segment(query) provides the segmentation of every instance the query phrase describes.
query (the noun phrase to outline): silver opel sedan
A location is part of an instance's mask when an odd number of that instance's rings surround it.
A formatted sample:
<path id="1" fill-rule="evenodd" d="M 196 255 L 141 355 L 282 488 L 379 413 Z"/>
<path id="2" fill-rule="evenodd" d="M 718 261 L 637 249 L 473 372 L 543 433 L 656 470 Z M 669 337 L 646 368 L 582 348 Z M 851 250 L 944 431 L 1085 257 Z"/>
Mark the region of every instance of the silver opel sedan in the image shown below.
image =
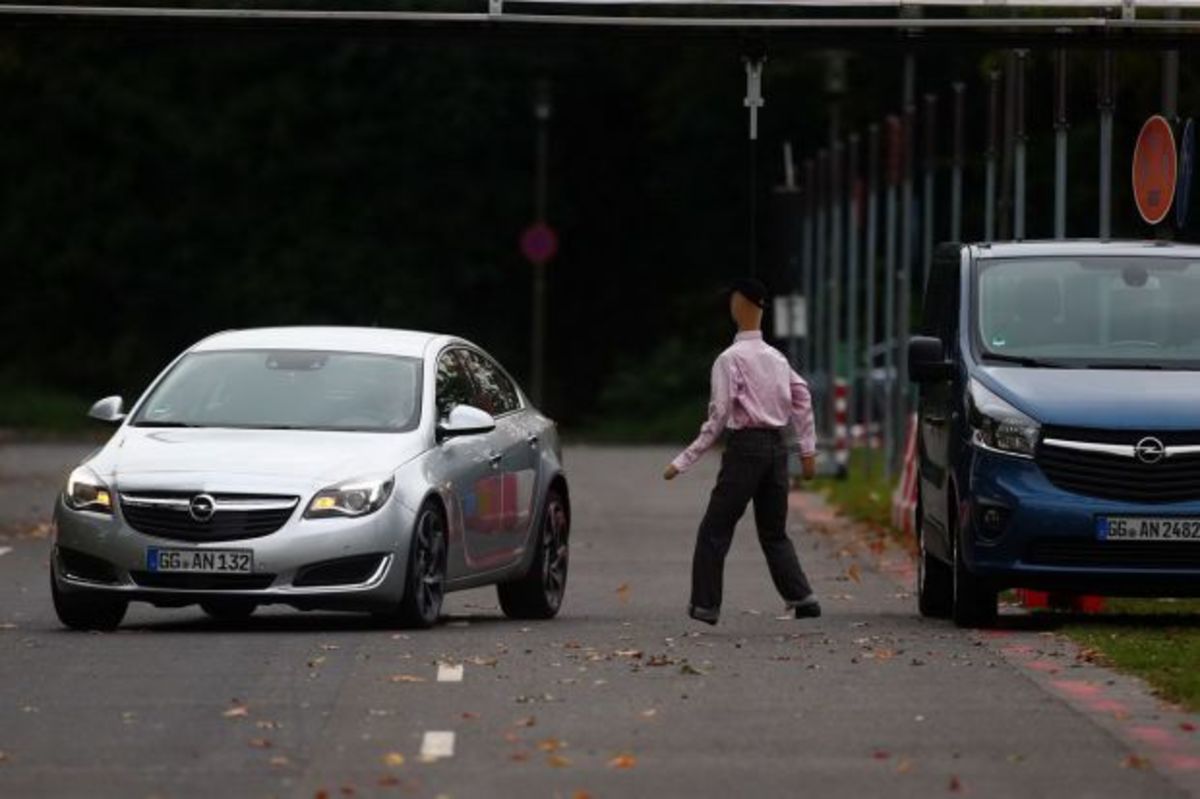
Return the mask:
<path id="1" fill-rule="evenodd" d="M 51 581 L 54 606 L 63 625 L 81 630 L 118 627 L 131 600 L 172 608 L 198 603 L 209 616 L 228 621 L 248 617 L 261 604 L 286 604 L 299 609 L 365 610 L 404 627 L 429 627 L 438 620 L 445 592 L 496 583 L 502 611 L 512 618 L 551 618 L 559 611 L 567 580 L 570 503 L 556 425 L 533 407 L 512 378 L 484 350 L 460 338 L 416 332 L 350 327 L 294 327 L 224 332 L 205 339 L 175 359 L 125 415 L 121 397 L 109 397 L 94 404 L 89 415 L 120 426 L 112 438 L 71 473 L 56 509 Z"/>

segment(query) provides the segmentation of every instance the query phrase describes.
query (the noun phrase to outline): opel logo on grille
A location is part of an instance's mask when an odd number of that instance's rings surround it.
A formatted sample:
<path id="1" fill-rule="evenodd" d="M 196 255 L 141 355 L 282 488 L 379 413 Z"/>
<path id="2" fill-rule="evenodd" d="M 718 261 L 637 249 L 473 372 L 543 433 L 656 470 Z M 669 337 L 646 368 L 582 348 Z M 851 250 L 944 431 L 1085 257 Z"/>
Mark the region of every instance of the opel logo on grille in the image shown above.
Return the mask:
<path id="1" fill-rule="evenodd" d="M 1162 460 L 1165 454 L 1165 448 L 1162 442 L 1158 439 L 1154 437 L 1145 437 L 1138 442 L 1135 446 L 1135 455 L 1137 459 L 1143 463 L 1149 464 L 1153 464 Z"/>
<path id="2" fill-rule="evenodd" d="M 214 499 L 211 495 L 205 494 L 198 494 L 192 498 L 189 504 L 189 512 L 192 518 L 198 522 L 207 522 L 214 516 L 216 503 Z"/>

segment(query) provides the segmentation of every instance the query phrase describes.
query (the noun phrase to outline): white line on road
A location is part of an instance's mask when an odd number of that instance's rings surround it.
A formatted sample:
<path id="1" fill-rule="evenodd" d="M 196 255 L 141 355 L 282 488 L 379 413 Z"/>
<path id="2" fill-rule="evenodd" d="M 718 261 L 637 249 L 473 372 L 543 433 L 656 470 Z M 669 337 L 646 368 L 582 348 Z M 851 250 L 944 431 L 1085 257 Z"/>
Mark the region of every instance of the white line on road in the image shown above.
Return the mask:
<path id="1" fill-rule="evenodd" d="M 420 753 L 420 758 L 424 761 L 428 762 L 444 758 L 452 757 L 454 753 L 455 733 L 451 731 L 426 731 L 423 737 Z"/>
<path id="2" fill-rule="evenodd" d="M 13 551 L 13 547 L 0 547 L 0 556 L 6 555 Z"/>
<path id="3" fill-rule="evenodd" d="M 462 664 L 438 663 L 437 682 L 462 682 L 463 678 L 464 668 Z"/>

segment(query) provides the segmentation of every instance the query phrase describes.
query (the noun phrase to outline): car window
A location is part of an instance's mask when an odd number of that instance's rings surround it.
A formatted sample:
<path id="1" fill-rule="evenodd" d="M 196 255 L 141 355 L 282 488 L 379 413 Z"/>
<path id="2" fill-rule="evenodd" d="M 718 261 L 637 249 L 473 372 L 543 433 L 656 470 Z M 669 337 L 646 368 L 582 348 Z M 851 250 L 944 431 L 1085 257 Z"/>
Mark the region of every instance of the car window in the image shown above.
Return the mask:
<path id="1" fill-rule="evenodd" d="M 479 353 L 471 351 L 463 351 L 462 355 L 476 387 L 475 399 L 473 404 L 493 415 L 498 416 L 518 409 L 520 404 L 516 388 L 509 379 L 494 362 Z"/>
<path id="2" fill-rule="evenodd" d="M 436 383 L 436 403 L 440 417 L 446 417 L 454 407 L 460 404 L 474 404 L 474 386 L 461 358 L 461 350 L 447 350 L 439 356 Z"/>

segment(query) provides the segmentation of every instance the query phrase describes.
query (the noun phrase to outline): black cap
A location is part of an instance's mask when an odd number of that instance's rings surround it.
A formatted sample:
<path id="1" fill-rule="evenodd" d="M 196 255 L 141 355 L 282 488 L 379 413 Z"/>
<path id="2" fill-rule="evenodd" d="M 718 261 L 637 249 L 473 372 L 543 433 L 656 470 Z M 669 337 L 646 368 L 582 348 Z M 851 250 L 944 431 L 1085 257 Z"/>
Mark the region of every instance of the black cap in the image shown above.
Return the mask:
<path id="1" fill-rule="evenodd" d="M 764 308 L 768 295 L 767 287 L 763 282 L 755 278 L 743 277 L 735 280 L 729 285 L 728 294 L 739 293 L 760 308 Z"/>

